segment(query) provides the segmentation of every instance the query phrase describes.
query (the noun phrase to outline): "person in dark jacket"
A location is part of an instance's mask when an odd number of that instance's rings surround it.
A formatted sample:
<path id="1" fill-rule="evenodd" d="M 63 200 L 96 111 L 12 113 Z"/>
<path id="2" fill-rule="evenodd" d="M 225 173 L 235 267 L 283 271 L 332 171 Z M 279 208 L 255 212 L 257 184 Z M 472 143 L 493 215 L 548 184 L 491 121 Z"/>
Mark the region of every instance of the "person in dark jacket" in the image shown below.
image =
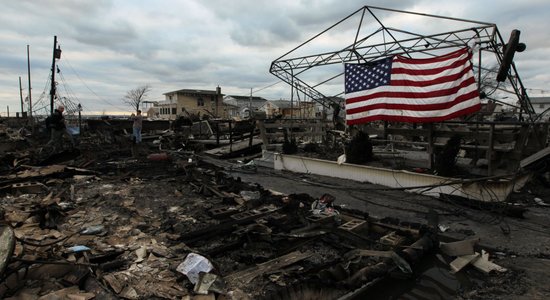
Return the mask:
<path id="1" fill-rule="evenodd" d="M 64 134 L 69 133 L 66 132 L 66 128 L 65 119 L 63 115 L 64 110 L 64 106 L 60 105 L 57 109 L 55 109 L 50 119 L 49 126 L 50 131 L 51 129 L 51 137 L 49 141 L 46 146 L 53 146 L 53 151 L 56 152 L 63 148 L 63 138 Z M 71 141 L 72 144 L 72 138 Z"/>
<path id="2" fill-rule="evenodd" d="M 141 134 L 142 128 L 143 118 L 141 110 L 137 110 L 137 115 L 132 114 L 131 117 L 132 122 L 133 120 L 133 140 L 135 144 L 137 144 L 141 143 L 142 139 Z"/>

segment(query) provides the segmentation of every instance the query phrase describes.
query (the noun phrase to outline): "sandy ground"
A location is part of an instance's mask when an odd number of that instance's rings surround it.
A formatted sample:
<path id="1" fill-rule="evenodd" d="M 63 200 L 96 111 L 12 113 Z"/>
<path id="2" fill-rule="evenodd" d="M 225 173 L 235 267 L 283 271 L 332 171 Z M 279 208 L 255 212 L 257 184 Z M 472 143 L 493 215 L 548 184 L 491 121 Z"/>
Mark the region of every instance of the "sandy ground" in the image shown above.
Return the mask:
<path id="1" fill-rule="evenodd" d="M 244 181 L 257 183 L 266 188 L 287 194 L 296 193 L 305 193 L 318 197 L 325 193 L 330 193 L 336 196 L 338 205 L 366 211 L 373 217 L 393 217 L 413 222 L 427 223 L 426 216 L 430 208 L 439 213 L 439 223 L 450 228 L 441 236 L 456 239 L 479 237 L 481 241 L 479 245 L 481 249 L 486 249 L 494 255 L 490 259 L 498 264 L 511 270 L 508 274 L 487 275 L 487 282 L 470 292 L 457 297 L 469 299 L 550 299 L 550 290 L 547 279 L 550 274 L 550 232 L 547 228 L 550 223 L 550 207 L 538 206 L 532 201 L 536 196 L 550 204 L 550 189 L 534 184 L 528 185 L 522 192 L 511 195 L 510 200 L 524 204 L 528 207 L 523 219 L 504 216 L 500 210 L 482 210 L 478 208 L 459 205 L 453 202 L 400 191 L 384 190 L 382 186 L 308 174 L 296 174 L 259 167 L 256 172 L 232 171 L 233 176 L 239 177 Z"/>

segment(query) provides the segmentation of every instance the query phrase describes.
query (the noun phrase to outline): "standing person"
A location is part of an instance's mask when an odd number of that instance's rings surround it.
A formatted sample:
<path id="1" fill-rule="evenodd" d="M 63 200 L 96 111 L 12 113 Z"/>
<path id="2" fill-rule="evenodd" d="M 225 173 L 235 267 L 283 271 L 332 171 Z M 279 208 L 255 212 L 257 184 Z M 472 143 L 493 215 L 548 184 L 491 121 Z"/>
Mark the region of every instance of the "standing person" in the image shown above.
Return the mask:
<path id="1" fill-rule="evenodd" d="M 133 126 L 133 139 L 136 144 L 140 144 L 142 140 L 141 136 L 142 124 L 143 117 L 141 114 L 141 110 L 137 110 L 137 115 L 132 114 Z"/>
<path id="2" fill-rule="evenodd" d="M 64 106 L 60 105 L 54 111 L 50 118 L 48 126 L 51 131 L 51 136 L 50 141 L 45 146 L 53 146 L 53 151 L 56 152 L 63 148 L 63 136 L 66 132 L 66 128 L 65 119 L 63 115 L 64 110 Z"/>

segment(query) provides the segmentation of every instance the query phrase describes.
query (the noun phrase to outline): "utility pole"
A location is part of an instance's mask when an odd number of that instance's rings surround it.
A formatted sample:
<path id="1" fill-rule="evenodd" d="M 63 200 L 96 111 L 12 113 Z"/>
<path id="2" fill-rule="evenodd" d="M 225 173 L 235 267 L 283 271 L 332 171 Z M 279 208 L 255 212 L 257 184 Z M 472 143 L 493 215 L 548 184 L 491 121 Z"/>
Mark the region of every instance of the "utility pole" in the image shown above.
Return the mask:
<path id="1" fill-rule="evenodd" d="M 252 88 L 250 88 L 249 106 L 249 118 L 252 118 Z"/>
<path id="2" fill-rule="evenodd" d="M 83 134 L 82 133 L 82 122 L 81 122 L 82 120 L 81 115 L 82 107 L 80 103 L 79 103 L 77 107 L 78 107 L 78 114 L 79 130 L 79 135 Z"/>
<path id="3" fill-rule="evenodd" d="M 28 71 L 28 91 L 29 109 L 29 116 L 31 119 L 31 123 L 32 121 L 32 106 L 31 87 L 31 79 L 30 66 L 30 62 L 29 45 L 27 45 L 27 53 Z"/>
<path id="4" fill-rule="evenodd" d="M 22 95 L 22 91 L 21 76 L 19 76 L 19 83 L 20 93 L 21 109 L 21 117 L 23 117 L 24 108 L 24 104 Z"/>
<path id="5" fill-rule="evenodd" d="M 52 66 L 51 70 L 52 72 L 51 79 L 50 100 L 50 114 L 53 114 L 54 108 L 54 100 L 56 92 L 55 76 L 56 70 L 55 66 L 56 58 L 58 59 L 61 58 L 61 50 L 57 45 L 57 36 L 54 36 L 54 42 L 52 60 Z"/>
<path id="6" fill-rule="evenodd" d="M 216 118 L 220 117 L 219 114 L 219 110 L 218 110 L 220 103 L 219 104 L 220 99 L 219 99 L 221 95 L 221 89 L 219 85 L 216 88 L 216 92 L 215 109 L 215 114 Z M 222 102 L 223 104 L 223 100 L 222 98 Z"/>

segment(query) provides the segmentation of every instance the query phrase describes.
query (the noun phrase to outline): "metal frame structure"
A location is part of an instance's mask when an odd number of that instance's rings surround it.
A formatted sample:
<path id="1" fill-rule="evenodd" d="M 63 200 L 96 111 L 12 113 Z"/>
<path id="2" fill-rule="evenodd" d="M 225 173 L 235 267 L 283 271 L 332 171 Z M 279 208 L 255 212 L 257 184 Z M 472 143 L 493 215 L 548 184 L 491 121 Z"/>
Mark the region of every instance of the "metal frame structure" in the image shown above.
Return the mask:
<path id="1" fill-rule="evenodd" d="M 495 54 L 498 65 L 502 63 L 505 42 L 499 32 L 496 24 L 392 9 L 370 6 L 364 6 L 348 16 L 286 53 L 272 62 L 270 72 L 277 77 L 303 93 L 326 108 L 338 103 L 332 97 L 328 97 L 317 90 L 320 86 L 343 75 L 343 71 L 319 82 L 310 82 L 303 77 L 307 72 L 317 67 L 350 62 L 365 63 L 389 56 L 399 55 L 411 57 L 420 55 L 427 56 L 435 56 L 437 52 L 443 49 L 457 48 L 475 44 L 479 50 L 479 58 L 477 62 L 473 62 L 474 68 L 478 73 L 478 86 L 482 68 L 482 54 Z M 402 16 L 416 16 L 454 21 L 462 26 L 456 30 L 426 35 L 420 34 L 397 28 L 385 26 L 381 18 L 375 12 L 404 14 Z M 303 56 L 293 56 L 299 51 L 303 51 L 306 45 L 321 37 L 344 22 L 350 22 L 354 17 L 359 19 L 354 40 L 347 47 L 328 52 Z M 511 91 L 505 89 L 497 84 L 492 88 L 506 91 L 516 95 L 520 104 L 521 112 L 525 112 L 532 121 L 534 117 L 534 111 L 513 62 L 507 76 Z M 373 32 L 363 35 L 362 30 L 369 14 L 380 28 Z M 373 42 L 376 36 L 379 40 Z"/>

